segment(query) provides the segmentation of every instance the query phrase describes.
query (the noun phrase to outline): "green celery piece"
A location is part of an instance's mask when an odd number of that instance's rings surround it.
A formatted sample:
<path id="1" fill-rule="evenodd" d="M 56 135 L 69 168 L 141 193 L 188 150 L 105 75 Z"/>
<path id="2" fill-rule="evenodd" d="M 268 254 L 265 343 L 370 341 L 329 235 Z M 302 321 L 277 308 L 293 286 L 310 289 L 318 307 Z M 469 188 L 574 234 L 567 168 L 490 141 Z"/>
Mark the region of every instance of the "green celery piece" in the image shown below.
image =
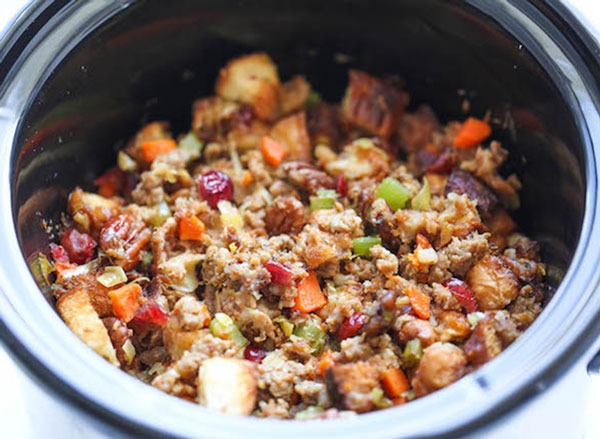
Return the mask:
<path id="1" fill-rule="evenodd" d="M 404 185 L 397 180 L 391 177 L 386 177 L 380 184 L 375 193 L 375 198 L 383 198 L 394 212 L 399 209 L 405 208 L 410 198 L 410 193 Z"/>
<path id="2" fill-rule="evenodd" d="M 366 237 L 361 237 L 353 239 L 353 253 L 359 256 L 366 257 L 370 255 L 370 250 L 373 246 L 382 244 L 382 239 L 378 236 L 364 236 Z"/>

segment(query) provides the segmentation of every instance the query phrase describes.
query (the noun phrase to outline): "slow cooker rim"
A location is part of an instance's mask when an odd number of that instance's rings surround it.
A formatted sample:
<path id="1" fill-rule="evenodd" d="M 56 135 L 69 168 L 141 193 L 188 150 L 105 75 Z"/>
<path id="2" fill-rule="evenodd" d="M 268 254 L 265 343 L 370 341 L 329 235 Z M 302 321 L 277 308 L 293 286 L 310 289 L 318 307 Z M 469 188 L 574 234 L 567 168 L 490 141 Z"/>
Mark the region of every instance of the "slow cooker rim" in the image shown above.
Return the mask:
<path id="1" fill-rule="evenodd" d="M 96 402 L 87 398 L 80 393 L 78 389 L 66 389 L 60 383 L 64 383 L 33 355 L 27 351 L 17 337 L 11 333 L 9 326 L 3 321 L 1 322 L 2 330 L 2 337 L 12 352 L 18 359 L 29 367 L 29 372 L 37 374 L 39 378 L 50 379 L 55 387 L 55 392 L 68 399 L 73 403 L 73 401 L 86 404 L 86 409 L 93 411 L 101 410 L 100 417 L 111 420 L 112 422 L 116 421 L 125 428 L 135 427 L 132 431 L 143 432 L 146 434 L 157 432 L 144 429 L 140 430 L 144 426 L 136 423 L 128 423 L 131 422 L 102 406 Z M 471 3 L 476 5 L 480 2 L 472 1 Z M 584 351 L 584 348 L 576 349 L 572 348 L 579 351 Z M 7 307 L 2 306 L 3 312 Z M 1 300 L 5 300 L 4 294 Z M 39 370 L 32 370 L 37 367 Z"/>

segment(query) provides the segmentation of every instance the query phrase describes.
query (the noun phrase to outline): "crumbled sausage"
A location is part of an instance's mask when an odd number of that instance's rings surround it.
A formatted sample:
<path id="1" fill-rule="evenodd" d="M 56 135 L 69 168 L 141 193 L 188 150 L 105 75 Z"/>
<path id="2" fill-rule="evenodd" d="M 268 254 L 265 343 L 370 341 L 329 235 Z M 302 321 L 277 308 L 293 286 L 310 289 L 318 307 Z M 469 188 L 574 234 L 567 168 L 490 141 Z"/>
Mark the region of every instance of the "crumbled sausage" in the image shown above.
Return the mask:
<path id="1" fill-rule="evenodd" d="M 405 114 L 400 120 L 397 133 L 399 145 L 405 152 L 409 153 L 418 151 L 424 148 L 432 139 L 433 133 L 438 129 L 438 120 L 430 106 L 422 105 L 413 113 Z"/>
<path id="2" fill-rule="evenodd" d="M 467 362 L 464 352 L 458 347 L 450 343 L 442 343 L 438 342 L 425 349 L 421 360 L 416 370 L 412 380 L 412 385 L 417 397 L 423 396 L 447 386 L 458 380 L 464 375 Z"/>
<path id="3" fill-rule="evenodd" d="M 445 192 L 448 193 L 453 192 L 460 195 L 464 194 L 477 203 L 477 207 L 482 216 L 489 216 L 497 205 L 498 203 L 497 197 L 482 183 L 475 177 L 469 173 L 460 169 L 454 169 L 447 180 Z"/>
<path id="4" fill-rule="evenodd" d="M 304 205 L 297 199 L 291 196 L 277 197 L 271 206 L 266 209 L 265 220 L 265 228 L 270 235 L 289 234 L 296 234 L 302 229 L 306 222 L 307 217 Z"/>
<path id="5" fill-rule="evenodd" d="M 505 264 L 501 258 L 491 255 L 487 255 L 476 264 L 469 271 L 466 276 L 466 279 L 471 288 L 480 309 L 484 310 L 495 310 L 504 308 L 512 302 L 518 295 L 520 286 L 518 280 L 514 274 Z"/>

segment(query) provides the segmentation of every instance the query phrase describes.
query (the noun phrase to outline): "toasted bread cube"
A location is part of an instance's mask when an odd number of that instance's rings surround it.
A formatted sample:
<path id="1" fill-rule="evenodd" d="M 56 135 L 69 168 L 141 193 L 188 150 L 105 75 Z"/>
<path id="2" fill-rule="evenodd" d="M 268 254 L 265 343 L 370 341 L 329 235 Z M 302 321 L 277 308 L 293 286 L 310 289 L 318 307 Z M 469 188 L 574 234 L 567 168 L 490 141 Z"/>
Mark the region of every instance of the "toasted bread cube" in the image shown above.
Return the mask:
<path id="1" fill-rule="evenodd" d="M 286 158 L 307 161 L 311 161 L 312 152 L 309 133 L 307 127 L 305 113 L 300 112 L 291 115 L 277 122 L 270 131 L 270 136 L 285 147 L 287 151 Z"/>
<path id="2" fill-rule="evenodd" d="M 107 220 L 112 216 L 118 213 L 122 204 L 122 200 L 115 198 L 106 198 L 97 194 L 84 191 L 77 186 L 70 195 L 68 201 L 68 210 L 73 219 L 78 225 L 80 230 L 87 233 L 91 233 L 93 236 L 97 237 L 99 231 Z"/>
<path id="3" fill-rule="evenodd" d="M 307 80 L 302 76 L 297 75 L 293 77 L 288 81 L 283 84 L 280 97 L 280 104 L 281 114 L 284 115 L 289 114 L 295 111 L 302 109 L 305 105 L 311 90 L 311 87 Z"/>
<path id="4" fill-rule="evenodd" d="M 233 59 L 220 71 L 216 86 L 216 94 L 226 99 L 249 104 L 253 106 L 256 116 L 261 119 L 271 121 L 277 117 L 279 106 L 279 98 L 281 85 L 276 66 L 269 56 L 264 53 L 254 53 Z"/>
<path id="5" fill-rule="evenodd" d="M 85 343 L 91 348 L 118 368 L 120 365 L 116 357 L 116 353 L 106 328 L 92 305 L 90 298 L 84 289 L 75 289 L 60 298 L 56 305 L 60 315 L 72 331 Z"/>
<path id="6" fill-rule="evenodd" d="M 231 414 L 246 415 L 251 414 L 255 407 L 257 396 L 257 372 L 256 365 L 248 361 L 236 359 L 215 357 L 204 361 L 199 370 L 199 388 L 198 393 L 199 403 L 222 412 Z"/>

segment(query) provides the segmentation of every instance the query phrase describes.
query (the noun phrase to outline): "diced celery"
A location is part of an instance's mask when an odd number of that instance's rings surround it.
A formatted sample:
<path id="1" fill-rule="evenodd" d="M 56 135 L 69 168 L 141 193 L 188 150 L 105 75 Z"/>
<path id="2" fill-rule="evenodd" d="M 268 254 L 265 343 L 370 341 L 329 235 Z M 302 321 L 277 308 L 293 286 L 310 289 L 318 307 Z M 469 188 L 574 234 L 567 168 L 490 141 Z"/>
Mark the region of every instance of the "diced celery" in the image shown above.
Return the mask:
<path id="1" fill-rule="evenodd" d="M 136 354 L 135 348 L 129 337 L 125 342 L 122 347 L 123 352 L 125 353 L 125 357 L 128 365 L 130 365 L 132 362 Z"/>
<path id="2" fill-rule="evenodd" d="M 310 406 L 305 409 L 297 413 L 296 414 L 294 418 L 296 420 L 308 420 L 313 419 L 319 416 L 324 410 L 322 407 L 316 406 Z"/>
<path id="3" fill-rule="evenodd" d="M 361 237 L 353 239 L 353 253 L 359 256 L 365 257 L 370 255 L 370 250 L 373 246 L 382 244 L 382 239 L 378 236 L 364 236 L 366 237 Z"/>
<path id="4" fill-rule="evenodd" d="M 412 367 L 419 363 L 423 355 L 423 351 L 421 342 L 419 338 L 414 338 L 407 343 L 404 350 L 403 355 L 403 362 L 406 367 Z"/>
<path id="5" fill-rule="evenodd" d="M 194 153 L 200 154 L 205 143 L 198 139 L 196 135 L 192 132 L 187 133 L 179 142 L 178 147 L 184 150 Z"/>
<path id="6" fill-rule="evenodd" d="M 336 200 L 338 195 L 336 191 L 332 190 L 318 190 L 316 197 L 311 198 L 310 203 L 311 211 L 319 210 L 324 209 L 329 209 L 333 208 L 335 200 Z"/>
<path id="7" fill-rule="evenodd" d="M 406 207 L 406 205 L 410 198 L 410 193 L 404 185 L 397 180 L 391 177 L 387 177 L 380 184 L 375 193 L 375 198 L 381 198 L 385 200 L 393 211 Z"/>
<path id="8" fill-rule="evenodd" d="M 290 337 L 293 334 L 294 326 L 286 317 L 282 316 L 278 316 L 272 321 L 279 324 L 286 337 Z"/>
<path id="9" fill-rule="evenodd" d="M 118 266 L 108 266 L 104 268 L 104 273 L 96 278 L 99 283 L 108 288 L 127 282 L 127 277 L 122 267 Z"/>
<path id="10" fill-rule="evenodd" d="M 209 330 L 213 336 L 226 340 L 233 340 L 238 346 L 242 347 L 246 345 L 248 341 L 239 330 L 231 318 L 227 315 L 223 313 L 216 313 L 209 326 Z"/>
<path id="11" fill-rule="evenodd" d="M 431 196 L 429 184 L 427 178 L 424 178 L 423 186 L 421 188 L 417 193 L 411 200 L 411 207 L 416 210 L 424 211 L 428 211 L 431 206 Z"/>
<path id="12" fill-rule="evenodd" d="M 315 322 L 309 322 L 298 325 L 294 331 L 294 335 L 307 341 L 311 348 L 311 352 L 315 353 L 320 351 L 323 348 L 325 340 L 325 332 L 320 325 Z"/>
<path id="13" fill-rule="evenodd" d="M 308 96 L 305 104 L 307 109 L 311 109 L 315 107 L 320 103 L 322 102 L 322 99 L 321 95 L 317 92 L 313 90 L 311 90 Z"/>

